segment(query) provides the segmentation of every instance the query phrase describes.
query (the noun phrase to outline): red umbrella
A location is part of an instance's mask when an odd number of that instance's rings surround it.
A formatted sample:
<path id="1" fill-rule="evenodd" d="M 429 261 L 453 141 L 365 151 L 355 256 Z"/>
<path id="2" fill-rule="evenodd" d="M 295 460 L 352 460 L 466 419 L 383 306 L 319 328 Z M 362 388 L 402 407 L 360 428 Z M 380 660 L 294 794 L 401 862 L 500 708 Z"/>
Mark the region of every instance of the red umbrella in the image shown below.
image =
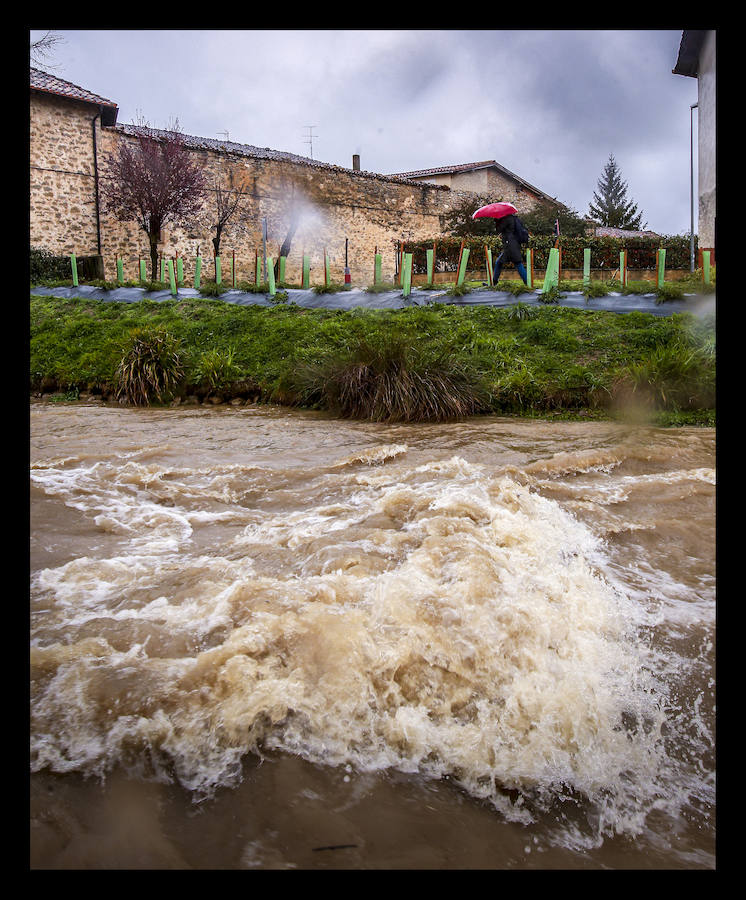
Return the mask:
<path id="1" fill-rule="evenodd" d="M 495 202 L 480 208 L 473 213 L 472 217 L 473 219 L 489 217 L 497 219 L 512 215 L 517 213 L 517 209 L 512 204 L 505 202 Z"/>

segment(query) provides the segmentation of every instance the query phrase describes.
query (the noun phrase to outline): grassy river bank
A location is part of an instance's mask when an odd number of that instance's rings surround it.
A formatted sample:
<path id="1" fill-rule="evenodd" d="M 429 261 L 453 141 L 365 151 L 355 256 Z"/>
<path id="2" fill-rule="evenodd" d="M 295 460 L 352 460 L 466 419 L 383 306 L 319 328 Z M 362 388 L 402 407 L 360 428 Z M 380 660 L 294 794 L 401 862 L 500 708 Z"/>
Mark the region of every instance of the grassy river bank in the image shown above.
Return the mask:
<path id="1" fill-rule="evenodd" d="M 571 418 L 634 416 L 665 425 L 715 425 L 715 316 L 684 313 L 667 316 L 564 308 L 548 303 L 534 308 L 520 302 L 505 308 L 433 304 L 396 310 L 349 310 L 307 309 L 283 302 L 270 307 L 233 305 L 217 299 L 183 299 L 129 303 L 30 296 L 30 395 L 57 402 L 91 399 L 132 404 L 235 403 L 269 402 L 327 410 L 335 414 L 386 421 L 433 421 L 480 413 Z"/>

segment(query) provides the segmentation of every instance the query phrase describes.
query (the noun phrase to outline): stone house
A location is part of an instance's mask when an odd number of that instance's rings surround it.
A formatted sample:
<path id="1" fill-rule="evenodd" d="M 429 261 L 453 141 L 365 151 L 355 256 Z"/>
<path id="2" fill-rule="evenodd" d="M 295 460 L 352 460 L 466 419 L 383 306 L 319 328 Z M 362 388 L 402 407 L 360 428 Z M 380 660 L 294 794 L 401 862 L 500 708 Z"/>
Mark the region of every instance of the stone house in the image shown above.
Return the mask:
<path id="1" fill-rule="evenodd" d="M 698 136 L 697 147 L 698 169 L 698 241 L 700 249 L 712 249 L 713 261 L 715 256 L 716 236 L 716 32 L 712 30 L 683 30 L 676 65 L 672 70 L 673 74 L 697 78 L 698 90 L 697 108 L 698 112 Z"/>
<path id="2" fill-rule="evenodd" d="M 492 195 L 495 199 L 510 202 L 523 212 L 529 212 L 538 202 L 547 201 L 557 203 L 558 201 L 493 160 L 481 161 L 399 173 L 395 176 L 416 182 L 442 185 L 454 190 L 473 192 L 482 195 Z"/>
<path id="3" fill-rule="evenodd" d="M 366 286 L 373 281 L 374 252 L 383 254 L 383 279 L 392 281 L 397 264 L 397 242 L 404 240 L 427 240 L 441 237 L 444 216 L 456 205 L 484 190 L 503 193 L 508 187 L 517 208 L 525 212 L 542 193 L 494 163 L 459 174 L 448 184 L 424 180 L 415 173 L 385 175 L 361 170 L 358 156 L 353 157 L 351 169 L 268 148 L 181 134 L 185 146 L 203 162 L 208 179 L 202 216 L 182 225 L 170 224 L 162 229 L 159 251 L 165 258 L 182 257 L 186 280 L 191 279 L 197 254 L 203 256 L 204 277 L 212 277 L 212 231 L 215 185 L 242 193 L 243 220 L 230 223 L 220 242 L 224 281 L 235 256 L 235 280 L 254 280 L 257 253 L 262 254 L 263 220 L 267 227 L 267 255 L 275 259 L 293 218 L 298 221 L 287 262 L 286 281 L 300 283 L 303 252 L 311 256 L 311 283 L 322 282 L 324 251 L 329 255 L 332 281 L 343 282 L 346 250 L 353 285 Z M 116 276 L 116 259 L 123 259 L 125 280 L 138 278 L 139 259 L 149 259 L 148 238 L 135 223 L 124 223 L 105 213 L 102 201 L 107 157 L 115 153 L 120 142 L 135 140 L 135 126 L 117 123 L 117 103 L 41 70 L 30 68 L 30 244 L 56 253 L 103 257 L 104 277 L 112 281 Z"/>

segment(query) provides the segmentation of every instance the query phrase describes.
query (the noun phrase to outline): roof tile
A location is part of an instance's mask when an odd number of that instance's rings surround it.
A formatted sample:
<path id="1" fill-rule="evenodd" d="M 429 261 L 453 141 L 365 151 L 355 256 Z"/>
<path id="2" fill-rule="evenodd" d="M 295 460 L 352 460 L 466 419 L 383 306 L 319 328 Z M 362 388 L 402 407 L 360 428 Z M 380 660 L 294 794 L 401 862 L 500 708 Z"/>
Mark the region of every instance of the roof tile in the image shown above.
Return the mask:
<path id="1" fill-rule="evenodd" d="M 119 108 L 115 102 L 100 96 L 88 90 L 43 71 L 30 67 L 30 87 L 36 90 L 59 95 L 95 104 Z"/>

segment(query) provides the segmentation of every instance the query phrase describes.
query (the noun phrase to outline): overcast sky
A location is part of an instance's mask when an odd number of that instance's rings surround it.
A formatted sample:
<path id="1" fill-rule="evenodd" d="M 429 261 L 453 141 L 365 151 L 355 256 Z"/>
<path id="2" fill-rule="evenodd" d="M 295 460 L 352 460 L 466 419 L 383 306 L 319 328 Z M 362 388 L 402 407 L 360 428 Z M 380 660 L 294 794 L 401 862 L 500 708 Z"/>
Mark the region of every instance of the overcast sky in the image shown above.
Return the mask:
<path id="1" fill-rule="evenodd" d="M 697 101 L 697 79 L 673 75 L 682 30 L 592 31 L 289 30 L 285 31 L 55 30 L 61 38 L 44 69 L 119 104 L 118 123 L 128 124 L 141 114 L 152 126 L 164 128 L 175 117 L 186 134 L 234 141 L 294 153 L 351 168 L 353 153 L 361 156 L 361 169 L 386 174 L 492 159 L 584 216 L 611 153 L 648 228 L 663 234 L 688 234 L 690 223 L 690 105 Z M 694 112 L 695 198 L 697 120 Z M 45 33 L 32 29 L 31 41 Z"/>

